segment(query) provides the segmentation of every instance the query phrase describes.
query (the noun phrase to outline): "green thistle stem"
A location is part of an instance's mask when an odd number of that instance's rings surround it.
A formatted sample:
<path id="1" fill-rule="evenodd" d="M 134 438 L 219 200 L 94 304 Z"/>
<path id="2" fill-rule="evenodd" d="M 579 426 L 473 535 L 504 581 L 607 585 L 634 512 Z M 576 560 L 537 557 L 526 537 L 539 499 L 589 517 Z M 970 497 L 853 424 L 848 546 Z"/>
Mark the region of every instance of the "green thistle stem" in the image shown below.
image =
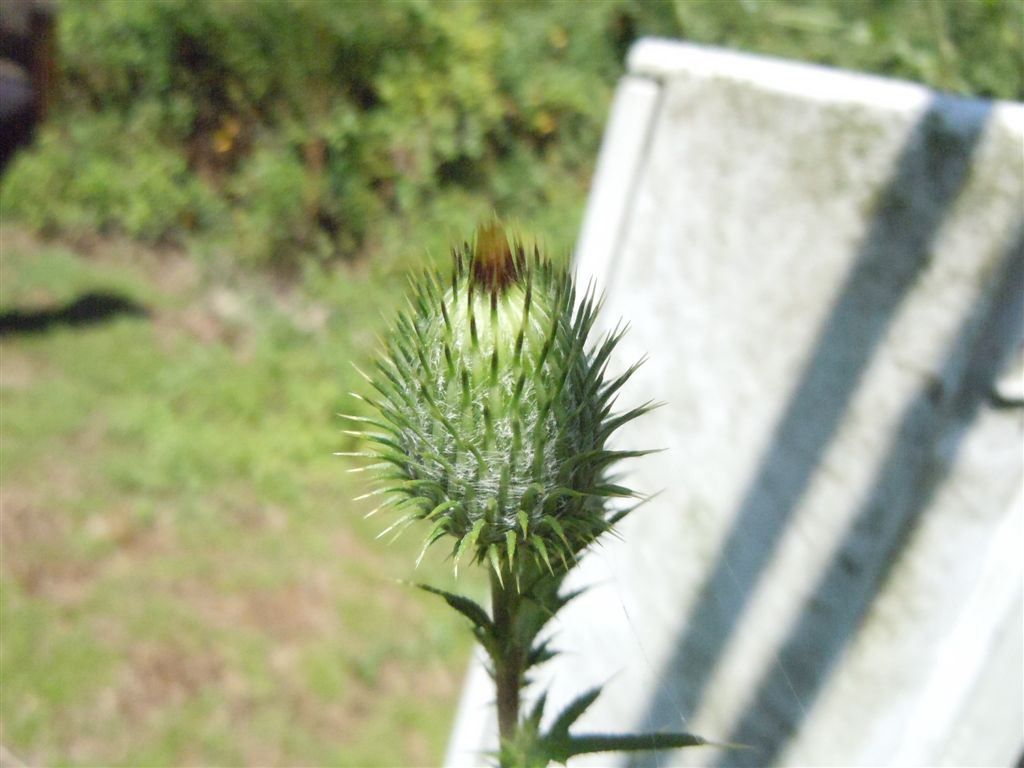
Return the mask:
<path id="1" fill-rule="evenodd" d="M 517 641 L 515 627 L 521 600 L 521 596 L 508 577 L 504 586 L 492 568 L 490 572 L 491 578 L 492 608 L 495 634 L 501 641 L 498 652 L 492 660 L 495 668 L 496 698 L 500 740 L 504 742 L 511 741 L 515 736 L 519 722 L 520 697 L 523 681 L 525 651 Z"/>

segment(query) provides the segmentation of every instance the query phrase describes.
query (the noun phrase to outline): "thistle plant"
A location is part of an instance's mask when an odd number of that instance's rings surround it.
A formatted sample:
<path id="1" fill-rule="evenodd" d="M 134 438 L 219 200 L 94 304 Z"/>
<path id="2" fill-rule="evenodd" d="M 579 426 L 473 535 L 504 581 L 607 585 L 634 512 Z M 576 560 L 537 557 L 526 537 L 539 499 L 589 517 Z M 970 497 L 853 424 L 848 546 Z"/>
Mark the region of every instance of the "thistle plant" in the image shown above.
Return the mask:
<path id="1" fill-rule="evenodd" d="M 544 730 L 542 726 L 546 694 L 541 694 L 528 712 L 521 712 L 521 697 L 532 669 L 556 655 L 541 630 L 579 592 L 563 593 L 563 580 L 582 554 L 634 507 L 612 504 L 615 499 L 638 499 L 637 493 L 612 481 L 610 471 L 619 461 L 648 453 L 608 449 L 607 442 L 615 430 L 651 409 L 650 403 L 616 414 L 615 397 L 637 366 L 615 377 L 606 376 L 609 359 L 623 332 L 620 327 L 591 344 L 598 304 L 592 291 L 578 298 L 570 272 L 514 241 L 497 221 L 481 226 L 473 244 L 454 251 L 450 280 L 428 271 L 415 280 L 409 308 L 399 314 L 369 383 L 376 393 L 363 398 L 377 414 L 372 417 L 350 416 L 364 425 L 362 435 L 373 448 L 357 455 L 373 458 L 383 504 L 402 513 L 385 533 L 422 522 L 426 531 L 421 557 L 436 542 L 448 542 L 455 572 L 463 561 L 484 566 L 490 575 L 491 612 L 469 598 L 421 584 L 469 620 L 475 637 L 487 652 L 495 685 L 502 768 L 543 766 L 588 752 L 659 749 L 699 745 L 706 741 L 686 733 L 624 734 L 570 734 L 568 730 L 598 696 L 600 687 L 580 695 Z"/>

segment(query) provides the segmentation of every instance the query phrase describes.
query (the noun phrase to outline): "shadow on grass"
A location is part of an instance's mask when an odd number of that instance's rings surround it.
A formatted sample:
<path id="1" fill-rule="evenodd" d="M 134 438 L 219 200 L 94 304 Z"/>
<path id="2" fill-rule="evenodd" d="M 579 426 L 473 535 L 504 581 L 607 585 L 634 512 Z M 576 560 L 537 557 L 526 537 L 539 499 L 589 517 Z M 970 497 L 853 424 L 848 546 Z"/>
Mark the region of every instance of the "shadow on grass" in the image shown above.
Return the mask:
<path id="1" fill-rule="evenodd" d="M 0 337 L 14 335 L 46 332 L 57 326 L 79 327 L 92 325 L 112 320 L 120 316 L 139 317 L 149 317 L 149 311 L 143 306 L 129 298 L 110 292 L 96 291 L 87 293 L 64 305 L 47 308 L 27 310 L 17 309 L 0 313 Z"/>

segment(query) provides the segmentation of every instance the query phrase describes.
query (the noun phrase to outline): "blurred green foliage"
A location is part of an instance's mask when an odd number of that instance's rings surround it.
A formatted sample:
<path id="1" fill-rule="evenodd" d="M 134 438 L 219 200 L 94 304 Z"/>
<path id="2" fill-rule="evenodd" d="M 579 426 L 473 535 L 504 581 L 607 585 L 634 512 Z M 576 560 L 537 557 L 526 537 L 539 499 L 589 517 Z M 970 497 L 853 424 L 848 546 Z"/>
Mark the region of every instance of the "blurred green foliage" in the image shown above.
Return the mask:
<path id="1" fill-rule="evenodd" d="M 402 299 L 409 264 L 436 263 L 492 209 L 524 223 L 552 253 L 565 256 L 575 237 L 610 98 L 629 46 L 640 35 L 659 35 L 883 73 L 981 97 L 1022 98 L 1024 4 L 1014 0 L 816 2 L 491 2 L 434 3 L 62 0 L 59 17 L 63 99 L 53 119 L 7 171 L 0 188 L 4 220 L 0 307 L 64 303 L 93 290 L 115 291 L 149 308 L 150 320 L 127 317 L 85 330 L 64 327 L 2 340 L 0 443 L 3 544 L 0 602 L 3 741 L 30 765 L 296 764 L 357 766 L 437 763 L 442 753 L 470 640 L 457 616 L 388 581 L 410 573 L 419 545 L 413 536 L 385 547 L 367 502 L 348 501 L 366 489 L 331 452 L 355 447 L 333 414 L 356 407 L 344 393 L 364 386 L 349 362 L 367 366 L 386 317 Z M 96 233 L 189 245 L 166 253 L 111 237 L 89 247 Z M 451 566 L 428 556 L 417 579 L 445 585 Z M 42 245 L 22 227 L 83 242 Z M 290 270 L 297 279 L 281 282 L 255 269 Z M 360 257 L 351 269 L 333 263 Z"/>
<path id="2" fill-rule="evenodd" d="M 58 19 L 63 75 L 63 106 L 31 152 L 23 153 L 3 184 L 4 211 L 42 232 L 121 232 L 153 243 L 197 234 L 246 264 L 294 268 L 305 259 L 351 258 L 375 249 L 384 219 L 415 222 L 427 215 L 431 198 L 456 189 L 515 219 L 535 220 L 556 203 L 578 212 L 597 149 L 609 99 L 630 42 L 643 35 L 668 36 L 920 80 L 941 89 L 985 97 L 1022 98 L 1024 5 L 1016 0 L 859 0 L 828 3 L 706 0 L 569 2 L 358 2 L 191 0 L 148 2 L 62 0 Z M 552 189 L 572 179 L 575 188 L 561 197 Z M 561 246 L 572 236 L 567 227 L 554 236 Z"/>
<path id="3" fill-rule="evenodd" d="M 54 230 L 67 233 L 100 232 L 112 229 L 141 240 L 157 241 L 172 228 L 193 224 L 208 226 L 215 222 L 224 204 L 214 191 L 195 177 L 181 153 L 158 141 L 151 132 L 135 123 L 126 127 L 115 115 L 100 113 L 80 122 L 71 120 L 64 130 L 44 130 L 32 154 L 24 157 L 2 187 L 5 200 L 24 222 L 38 231 Z"/>

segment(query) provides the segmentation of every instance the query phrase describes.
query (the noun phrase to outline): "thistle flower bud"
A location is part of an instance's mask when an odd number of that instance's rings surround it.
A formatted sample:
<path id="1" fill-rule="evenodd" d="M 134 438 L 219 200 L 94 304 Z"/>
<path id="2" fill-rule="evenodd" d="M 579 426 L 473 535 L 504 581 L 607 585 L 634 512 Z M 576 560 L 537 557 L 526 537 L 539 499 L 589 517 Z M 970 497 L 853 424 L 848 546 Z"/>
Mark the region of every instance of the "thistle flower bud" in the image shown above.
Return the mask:
<path id="1" fill-rule="evenodd" d="M 500 223 L 481 225 L 473 245 L 454 251 L 450 281 L 431 273 L 416 281 L 409 308 L 399 314 L 371 382 L 379 396 L 369 401 L 379 412 L 378 419 L 363 419 L 378 430 L 368 433 L 383 483 L 378 490 L 407 513 L 392 528 L 423 519 L 432 524 L 423 549 L 446 536 L 452 537 L 455 565 L 466 554 L 476 562 L 490 561 L 500 578 L 503 566 L 518 576 L 521 565 L 562 571 L 622 514 L 608 510 L 608 498 L 634 494 L 607 481 L 607 470 L 618 459 L 643 453 L 606 450 L 605 444 L 613 430 L 647 410 L 646 406 L 612 416 L 613 397 L 635 368 L 612 380 L 605 380 L 606 363 L 622 332 L 609 333 L 593 350 L 587 345 L 597 309 L 591 292 L 577 305 L 574 284 L 567 270 L 554 265 L 535 248 L 529 257 L 520 241 L 510 242 Z"/>

